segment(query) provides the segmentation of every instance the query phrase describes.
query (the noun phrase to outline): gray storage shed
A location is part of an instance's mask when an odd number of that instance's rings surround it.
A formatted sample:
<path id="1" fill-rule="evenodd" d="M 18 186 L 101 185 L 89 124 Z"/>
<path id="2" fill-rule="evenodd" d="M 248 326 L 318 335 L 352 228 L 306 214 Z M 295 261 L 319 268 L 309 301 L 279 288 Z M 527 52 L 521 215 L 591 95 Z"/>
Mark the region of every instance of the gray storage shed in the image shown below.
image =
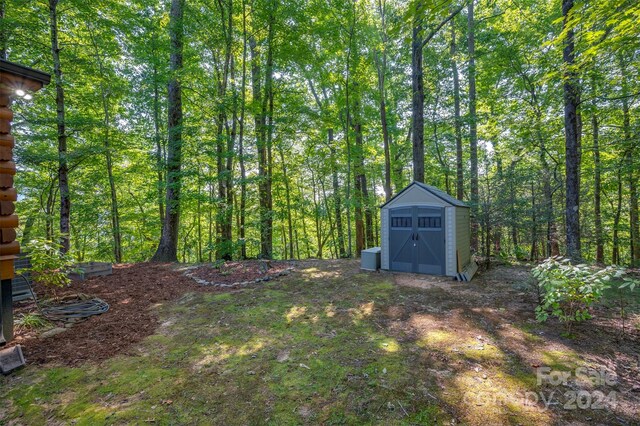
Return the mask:
<path id="1" fill-rule="evenodd" d="M 381 207 L 381 269 L 385 270 L 411 272 L 455 277 L 471 264 L 470 241 L 470 208 L 465 204 L 437 188 L 418 182 L 413 182 Z"/>

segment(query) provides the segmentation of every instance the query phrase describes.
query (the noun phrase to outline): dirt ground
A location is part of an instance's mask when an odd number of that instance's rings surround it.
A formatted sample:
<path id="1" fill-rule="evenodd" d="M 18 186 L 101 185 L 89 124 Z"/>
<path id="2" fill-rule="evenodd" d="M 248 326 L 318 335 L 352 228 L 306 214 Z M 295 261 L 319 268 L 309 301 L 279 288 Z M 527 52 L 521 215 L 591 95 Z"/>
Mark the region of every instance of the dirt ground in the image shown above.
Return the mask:
<path id="1" fill-rule="evenodd" d="M 624 333 L 614 298 L 594 308 L 595 319 L 575 327 L 572 338 L 564 337 L 564 327 L 553 320 L 541 325 L 535 321 L 536 292 L 532 290 L 529 268 L 522 266 L 497 266 L 478 275 L 471 283 L 459 283 L 446 278 L 406 274 L 361 272 L 355 260 L 314 260 L 295 262 L 295 271 L 288 276 L 229 289 L 198 285 L 183 266 L 144 264 L 117 267 L 113 275 L 76 284 L 74 290 L 98 296 L 109 302 L 113 308 L 54 337 L 42 338 L 29 334 L 19 336 L 30 364 L 27 368 L 0 381 L 0 400 L 11 403 L 0 423 L 27 424 L 40 421 L 66 423 L 81 420 L 94 424 L 157 422 L 190 424 L 205 421 L 221 424 L 509 424 L 636 425 L 640 416 L 640 317 L 637 305 L 628 307 Z"/>

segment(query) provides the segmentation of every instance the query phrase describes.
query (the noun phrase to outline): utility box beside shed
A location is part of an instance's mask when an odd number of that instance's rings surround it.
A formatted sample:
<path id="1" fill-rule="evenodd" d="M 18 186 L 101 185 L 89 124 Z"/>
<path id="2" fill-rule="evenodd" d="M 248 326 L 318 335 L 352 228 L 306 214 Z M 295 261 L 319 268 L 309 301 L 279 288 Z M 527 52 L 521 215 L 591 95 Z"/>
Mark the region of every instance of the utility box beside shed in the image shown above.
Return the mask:
<path id="1" fill-rule="evenodd" d="M 468 268 L 471 263 L 470 236 L 470 209 L 465 203 L 434 187 L 418 182 L 413 182 L 381 207 L 381 269 L 386 270 L 456 277 Z"/>
<path id="2" fill-rule="evenodd" d="M 381 247 L 375 247 L 361 251 L 361 269 L 369 271 L 376 271 L 380 269 L 381 263 Z"/>

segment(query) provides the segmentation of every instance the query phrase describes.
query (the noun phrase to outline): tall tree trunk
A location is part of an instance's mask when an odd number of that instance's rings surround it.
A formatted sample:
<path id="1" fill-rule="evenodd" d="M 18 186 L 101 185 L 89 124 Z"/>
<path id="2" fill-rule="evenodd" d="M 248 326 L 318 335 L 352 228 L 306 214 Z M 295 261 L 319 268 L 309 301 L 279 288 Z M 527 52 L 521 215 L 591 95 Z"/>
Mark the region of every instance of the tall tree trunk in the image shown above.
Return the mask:
<path id="1" fill-rule="evenodd" d="M 256 42 L 254 38 L 250 38 L 250 47 L 252 67 L 252 85 L 254 102 L 260 107 L 260 112 L 255 114 L 255 121 L 256 143 L 258 155 L 258 181 L 261 249 L 260 254 L 262 258 L 272 258 L 272 226 L 273 218 L 270 206 L 271 194 L 271 178 L 269 174 L 270 164 L 270 150 L 268 138 L 268 133 L 272 133 L 270 128 L 267 132 L 267 117 L 273 97 L 272 79 L 273 67 L 273 43 L 275 18 L 273 10 L 269 19 L 267 41 L 267 57 L 265 69 L 265 83 L 264 94 L 261 93 L 260 82 L 260 68 Z"/>
<path id="2" fill-rule="evenodd" d="M 301 213 L 301 222 L 303 234 L 303 240 L 305 244 L 305 248 L 306 258 L 311 258 L 311 252 L 309 242 L 309 238 L 306 226 L 305 218 L 307 217 L 305 206 L 309 203 L 300 203 Z M 307 200 L 303 191 L 304 187 L 301 180 L 300 180 L 297 186 L 299 191 L 299 200 Z"/>
<path id="3" fill-rule="evenodd" d="M 246 9 L 246 2 L 243 0 L 242 6 L 243 20 L 242 18 L 243 32 L 242 70 L 241 97 L 241 107 L 239 129 L 239 145 L 238 150 L 240 173 L 240 183 L 239 230 L 239 237 L 241 245 L 240 250 L 240 255 L 241 259 L 247 258 L 245 228 L 246 218 L 246 194 L 247 190 L 246 173 L 244 151 L 244 131 L 246 104 L 246 77 L 247 47 Z"/>
<path id="4" fill-rule="evenodd" d="M 544 203 L 543 210 L 545 219 L 547 223 L 546 242 L 546 251 L 549 256 L 559 255 L 559 245 L 557 239 L 557 232 L 554 218 L 553 193 L 551 183 L 551 171 L 547 159 L 546 143 L 542 133 L 541 124 L 539 119 L 536 120 L 536 132 L 540 149 L 540 158 L 542 173 Z M 537 110 L 536 114 L 539 118 L 543 112 Z"/>
<path id="5" fill-rule="evenodd" d="M 228 242 L 227 258 L 231 260 L 233 253 L 233 238 L 232 231 L 234 199 L 234 181 L 233 177 L 234 170 L 235 146 L 237 134 L 238 108 L 238 96 L 236 84 L 234 60 L 232 56 L 231 61 L 231 74 L 233 91 L 232 114 L 231 127 L 227 126 L 227 135 L 226 158 L 225 175 L 226 197 L 225 224 L 224 231 L 222 236 L 224 240 Z"/>
<path id="6" fill-rule="evenodd" d="M 157 65 L 154 64 L 153 74 L 154 94 L 154 100 L 153 104 L 154 114 L 154 136 L 156 147 L 155 157 L 156 157 L 157 178 L 158 204 L 160 224 L 163 224 L 165 217 L 164 192 L 165 158 L 162 141 L 160 134 L 160 108 L 159 83 L 157 73 Z"/>
<path id="7" fill-rule="evenodd" d="M 350 130 L 351 120 L 350 88 L 351 70 L 351 59 L 353 47 L 353 42 L 356 19 L 356 12 L 355 7 L 356 3 L 354 1 L 352 13 L 348 44 L 348 50 L 346 60 L 345 96 L 346 118 L 344 125 L 344 130 L 346 146 L 347 167 L 346 190 L 347 224 L 347 234 L 348 238 L 347 255 L 350 259 L 352 255 L 352 250 L 353 246 L 352 241 L 351 210 L 352 205 L 351 184 L 351 172 L 352 170 Z"/>
<path id="8" fill-rule="evenodd" d="M 294 259 L 294 252 L 292 212 L 290 191 L 290 187 L 289 178 L 287 172 L 287 168 L 284 154 L 284 150 L 281 148 L 279 149 L 281 164 L 282 162 L 284 184 L 285 186 L 285 193 L 287 213 L 287 219 L 289 242 L 289 248 L 288 255 L 290 259 Z M 285 244 L 285 248 L 284 252 L 285 254 L 284 258 L 288 257 L 287 256 L 287 249 Z"/>
<path id="9" fill-rule="evenodd" d="M 346 255 L 342 219 L 342 211 L 338 173 L 336 150 L 334 146 L 333 147 L 334 141 L 333 129 L 328 129 L 328 142 L 330 149 L 330 157 L 332 172 L 332 182 L 334 202 L 334 207 L 335 221 L 337 230 L 338 242 L 337 240 L 338 248 L 339 257 L 344 258 Z"/>
<path id="10" fill-rule="evenodd" d="M 599 145 L 599 126 L 596 106 L 594 105 L 592 116 L 593 145 L 594 163 L 594 206 L 596 249 L 596 262 L 604 265 L 604 243 L 602 226 L 601 203 L 601 165 Z"/>
<path id="11" fill-rule="evenodd" d="M 469 91 L 469 124 L 470 156 L 470 183 L 472 216 L 471 225 L 471 246 L 474 251 L 478 251 L 478 204 L 479 200 L 478 185 L 478 151 L 477 128 L 476 97 L 476 78 L 475 55 L 475 39 L 474 0 L 471 0 L 468 5 L 468 46 L 469 62 L 468 69 Z"/>
<path id="12" fill-rule="evenodd" d="M 509 177 L 509 213 L 511 239 L 513 246 L 514 252 L 516 251 L 519 244 L 518 233 L 518 228 L 516 218 L 517 218 L 516 211 L 516 197 L 514 181 L 515 179 L 515 167 L 516 163 L 512 162 L 509 167 L 508 177 Z"/>
<path id="13" fill-rule="evenodd" d="M 227 116 L 225 103 L 229 81 L 229 77 L 233 72 L 232 46 L 233 36 L 233 5 L 232 0 L 216 2 L 220 13 L 222 24 L 222 31 L 225 41 L 224 47 L 223 62 L 217 73 L 218 105 L 216 147 L 217 181 L 218 186 L 217 203 L 217 224 L 216 259 L 231 260 L 232 256 L 232 194 L 230 186 L 232 181 L 232 171 L 228 168 L 232 161 L 232 152 L 234 142 L 228 129 Z M 235 119 L 232 124 L 235 133 Z"/>
<path id="14" fill-rule="evenodd" d="M 113 162 L 110 143 L 109 128 L 109 117 L 108 108 L 105 104 L 105 123 L 106 127 L 105 134 L 105 140 L 104 144 L 108 179 L 110 191 L 111 203 L 111 212 L 112 230 L 114 242 L 114 257 L 116 263 L 122 263 L 122 246 L 120 222 L 120 217 L 118 207 L 117 193 L 113 171 Z"/>
<path id="15" fill-rule="evenodd" d="M 201 194 L 202 188 L 202 178 L 201 180 L 202 173 L 200 163 L 197 166 L 197 186 L 196 191 L 197 195 L 196 214 L 197 240 L 197 255 L 198 262 L 203 262 L 202 237 L 202 223 L 201 219 L 202 203 L 202 198 Z"/>
<path id="16" fill-rule="evenodd" d="M 71 208 L 68 177 L 67 140 L 65 114 L 65 101 L 60 58 L 60 50 L 58 39 L 58 24 L 57 7 L 60 0 L 49 0 L 50 34 L 51 48 L 54 66 L 54 77 L 56 93 L 57 129 L 58 151 L 58 178 L 60 197 L 60 220 L 59 224 L 60 236 L 60 251 L 66 254 L 70 248 L 70 212 Z"/>
<path id="17" fill-rule="evenodd" d="M 530 259 L 533 261 L 537 261 L 538 257 L 538 249 L 537 242 L 538 232 L 537 209 L 535 193 L 535 188 L 533 180 L 531 183 L 532 205 L 532 219 L 531 242 L 531 246 Z"/>
<path id="18" fill-rule="evenodd" d="M 99 68 L 101 97 L 104 119 L 104 140 L 103 144 L 104 148 L 108 180 L 110 192 L 111 223 L 113 240 L 113 246 L 115 263 L 122 263 L 122 250 L 120 220 L 117 194 L 113 170 L 113 159 L 110 134 L 111 118 L 109 102 L 110 91 L 107 87 L 107 78 L 104 66 L 103 56 L 100 52 L 100 48 L 89 23 L 88 27 L 92 43 L 95 50 L 95 58 Z"/>
<path id="19" fill-rule="evenodd" d="M 181 172 L 182 158 L 182 127 L 183 123 L 182 96 L 180 76 L 183 66 L 183 38 L 184 30 L 183 21 L 185 0 L 172 0 L 169 20 L 170 58 L 170 75 L 168 85 L 168 130 L 166 212 L 160 242 L 156 252 L 153 257 L 152 261 L 171 262 L 177 261 L 177 252 L 180 215 L 180 195 L 182 180 Z"/>
<path id="20" fill-rule="evenodd" d="M 460 105 L 460 88 L 456 56 L 455 21 L 451 19 L 451 45 L 450 50 L 452 67 L 454 98 L 454 128 L 456 144 L 456 195 L 459 200 L 463 200 L 464 196 L 463 161 L 463 154 Z"/>
<path id="21" fill-rule="evenodd" d="M 634 142 L 631 135 L 630 113 L 629 108 L 627 80 L 627 74 L 626 67 L 623 60 L 621 60 L 621 68 L 623 95 L 622 99 L 623 121 L 623 129 L 626 171 L 628 175 L 629 197 L 629 215 L 630 237 L 630 265 L 633 267 L 640 267 L 640 231 L 639 208 L 637 182 L 638 178 L 634 162 L 635 155 Z"/>
<path id="22" fill-rule="evenodd" d="M 383 3 L 383 0 L 378 0 L 378 9 L 381 21 L 381 36 L 383 44 L 381 56 L 379 52 L 375 52 L 378 82 L 379 104 L 380 115 L 383 137 L 384 159 L 385 157 L 384 168 L 385 173 L 383 186 L 385 193 L 385 200 L 388 201 L 392 198 L 391 175 L 390 140 L 388 129 L 386 103 L 385 80 L 387 69 L 387 47 L 388 37 L 386 31 L 386 3 Z"/>
<path id="23" fill-rule="evenodd" d="M 355 138 L 354 157 L 354 183 L 355 207 L 356 245 L 356 256 L 359 257 L 365 245 L 365 229 L 363 211 L 365 204 L 365 198 L 364 194 L 367 189 L 362 184 L 365 182 L 364 177 L 363 150 L 361 124 L 359 120 L 357 108 L 358 102 L 356 100 L 356 117 L 354 127 Z"/>
<path id="24" fill-rule="evenodd" d="M 575 262 L 581 260 L 579 209 L 579 197 L 580 193 L 579 168 L 578 120 L 577 115 L 579 93 L 577 78 L 574 68 L 575 57 L 574 48 L 574 31 L 569 17 L 574 5 L 574 0 L 562 0 L 562 11 L 564 19 L 563 28 L 566 34 L 563 51 L 564 73 L 564 115 L 565 135 L 566 201 L 566 218 L 567 256 Z"/>
<path id="25" fill-rule="evenodd" d="M 621 215 L 622 209 L 622 183 L 623 179 L 622 177 L 621 166 L 617 170 L 617 199 L 616 210 L 614 218 L 613 240 L 612 257 L 612 264 L 619 265 L 621 264 L 620 251 L 619 230 L 620 226 Z"/>
<path id="26" fill-rule="evenodd" d="M 414 17 L 412 33 L 412 145 L 413 167 L 413 180 L 419 182 L 424 182 L 424 96 L 423 73 L 422 63 L 423 59 L 423 50 L 422 19 L 420 15 L 422 12 L 422 4 L 419 0 L 416 4 L 416 9 Z"/>

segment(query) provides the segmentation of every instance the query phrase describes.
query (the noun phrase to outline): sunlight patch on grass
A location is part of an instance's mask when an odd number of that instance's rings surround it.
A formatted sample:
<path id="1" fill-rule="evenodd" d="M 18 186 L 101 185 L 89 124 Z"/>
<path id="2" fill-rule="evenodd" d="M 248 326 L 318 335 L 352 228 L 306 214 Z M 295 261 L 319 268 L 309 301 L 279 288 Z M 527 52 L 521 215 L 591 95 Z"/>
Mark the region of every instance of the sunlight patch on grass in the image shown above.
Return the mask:
<path id="1" fill-rule="evenodd" d="M 473 339 L 467 339 L 460 348 L 461 353 L 466 357 L 478 361 L 482 361 L 494 363 L 501 363 L 505 359 L 503 352 L 497 347 L 491 344 Z"/>
<path id="2" fill-rule="evenodd" d="M 358 322 L 372 315 L 374 308 L 374 303 L 373 301 L 361 304 L 356 308 L 350 309 L 350 314 L 354 322 Z"/>
<path id="3" fill-rule="evenodd" d="M 394 339 L 390 338 L 387 338 L 379 342 L 379 347 L 386 352 L 390 352 L 392 353 L 397 352 L 400 350 L 400 346 L 398 342 Z"/>
<path id="4" fill-rule="evenodd" d="M 329 318 L 333 318 L 336 314 L 336 310 L 335 306 L 331 303 L 330 304 L 326 306 L 324 310 L 325 314 L 325 316 Z"/>
<path id="5" fill-rule="evenodd" d="M 439 330 L 431 330 L 425 333 L 422 338 L 418 340 L 417 345 L 421 347 L 433 347 L 446 348 L 452 345 L 456 342 L 457 338 L 454 333 L 448 331 L 437 329 Z"/>
<path id="6" fill-rule="evenodd" d="M 238 344 L 216 343 L 204 347 L 201 352 L 203 356 L 198 360 L 193 363 L 194 370 L 199 371 L 208 366 L 215 364 L 220 364 L 232 357 L 245 357 L 250 356 L 263 349 L 266 345 L 266 341 L 262 339 L 255 339 L 243 344 Z"/>
<path id="7" fill-rule="evenodd" d="M 568 349 L 563 350 L 551 350 L 543 351 L 542 354 L 541 360 L 543 364 L 549 367 L 553 370 L 564 371 L 569 371 L 574 370 L 578 367 L 583 364 L 576 353 Z"/>
<path id="8" fill-rule="evenodd" d="M 307 311 L 307 307 L 303 306 L 294 306 L 290 308 L 288 312 L 285 316 L 287 320 L 290 324 L 293 320 L 302 316 L 305 315 L 306 311 Z"/>
<path id="9" fill-rule="evenodd" d="M 549 424 L 550 414 L 542 410 L 540 406 L 527 399 L 530 389 L 528 384 L 504 373 L 501 369 L 491 368 L 477 372 L 473 370 L 458 373 L 454 376 L 452 387 L 444 396 L 446 401 L 461 408 L 464 423 L 475 424 L 510 424 L 514 423 L 532 425 L 538 425 Z"/>

